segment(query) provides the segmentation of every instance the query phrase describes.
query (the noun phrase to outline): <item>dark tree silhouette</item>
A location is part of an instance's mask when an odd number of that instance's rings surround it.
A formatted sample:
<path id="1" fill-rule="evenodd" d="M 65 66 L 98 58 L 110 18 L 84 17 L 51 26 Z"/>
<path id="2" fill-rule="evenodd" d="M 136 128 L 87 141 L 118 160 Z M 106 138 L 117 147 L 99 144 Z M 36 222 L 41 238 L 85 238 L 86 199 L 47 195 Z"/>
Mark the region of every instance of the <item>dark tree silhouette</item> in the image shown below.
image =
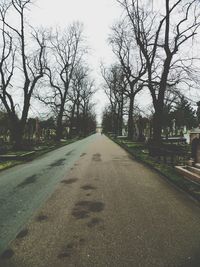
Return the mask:
<path id="1" fill-rule="evenodd" d="M 23 137 L 26 123 L 30 107 L 32 96 L 37 83 L 43 76 L 46 62 L 45 57 L 46 37 L 44 31 L 31 28 L 32 48 L 28 47 L 27 42 L 31 40 L 27 33 L 28 27 L 25 22 L 26 12 L 32 2 L 29 0 L 23 1 L 13 0 L 6 4 L 4 2 L 0 4 L 1 35 L 2 45 L 0 49 L 1 53 L 0 58 L 0 80 L 1 78 L 0 98 L 7 112 L 12 127 L 10 128 L 12 140 L 14 141 L 14 146 L 17 148 L 21 147 Z M 14 78 L 14 70 L 15 66 L 18 70 L 17 75 L 19 75 L 22 82 L 20 86 L 21 93 L 23 97 L 22 104 L 20 104 L 21 116 L 17 110 L 16 99 L 15 100 L 16 94 L 12 94 L 18 87 Z M 8 21 L 8 11 L 12 10 L 19 18 L 19 26 L 13 25 Z M 37 48 L 33 51 L 33 47 Z"/>
<path id="2" fill-rule="evenodd" d="M 83 40 L 83 25 L 77 22 L 72 24 L 62 33 L 57 30 L 55 34 L 53 32 L 50 37 L 50 43 L 51 43 L 49 65 L 47 69 L 47 73 L 52 91 L 49 93 L 50 97 L 43 98 L 44 103 L 52 105 L 56 107 L 57 116 L 56 139 L 58 141 L 62 138 L 63 126 L 63 118 L 65 110 L 66 103 L 68 100 L 69 91 L 74 73 L 75 68 L 80 64 L 82 58 L 86 51 Z"/>
<path id="3" fill-rule="evenodd" d="M 109 131 L 111 131 L 117 135 L 122 135 L 123 120 L 124 114 L 124 110 L 127 100 L 127 95 L 125 94 L 127 85 L 126 77 L 125 76 L 121 66 L 117 64 L 113 65 L 111 65 L 111 67 L 107 69 L 106 69 L 102 64 L 101 69 L 102 76 L 105 82 L 104 89 L 110 103 L 110 115 L 112 118 L 111 122 L 111 126 L 112 130 Z M 108 113 L 107 111 L 106 114 Z"/>
<path id="4" fill-rule="evenodd" d="M 134 103 L 136 95 L 143 89 L 143 84 L 140 79 L 143 77 L 146 72 L 146 66 L 143 59 L 142 54 L 138 48 L 136 44 L 135 38 L 128 24 L 122 21 L 113 26 L 112 30 L 112 34 L 110 37 L 110 42 L 112 46 L 112 49 L 118 60 L 126 80 L 127 85 L 124 89 L 123 93 L 129 100 L 128 124 L 128 137 L 131 141 L 133 139 L 134 129 L 133 110 L 134 112 Z"/>
<path id="5" fill-rule="evenodd" d="M 185 46 L 184 44 L 192 40 L 196 34 L 200 24 L 198 10 L 198 1 L 191 0 L 191 1 L 178 0 L 174 1 L 165 0 L 165 4 L 163 7 L 163 13 L 153 12 L 151 8 L 142 4 L 144 2 L 137 0 L 118 0 L 126 12 L 129 23 L 131 23 L 137 44 L 146 63 L 147 71 L 147 85 L 150 91 L 152 98 L 154 109 L 155 110 L 153 124 L 153 138 L 156 142 L 160 142 L 163 122 L 163 112 L 165 95 L 168 86 L 172 86 L 179 81 L 180 67 L 183 61 L 191 59 L 186 54 L 186 60 L 179 52 L 184 52 Z M 181 71 L 187 68 L 182 67 Z"/>

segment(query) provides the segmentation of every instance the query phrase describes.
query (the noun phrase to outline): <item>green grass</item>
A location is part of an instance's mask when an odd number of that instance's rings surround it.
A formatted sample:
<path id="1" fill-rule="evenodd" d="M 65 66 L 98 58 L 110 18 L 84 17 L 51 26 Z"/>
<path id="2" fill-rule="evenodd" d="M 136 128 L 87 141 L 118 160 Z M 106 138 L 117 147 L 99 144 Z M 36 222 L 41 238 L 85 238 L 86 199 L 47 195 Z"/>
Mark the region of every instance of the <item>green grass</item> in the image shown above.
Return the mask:
<path id="1" fill-rule="evenodd" d="M 11 161 L 7 161 L 0 163 L 0 171 L 10 168 L 19 164 L 23 162 L 22 161 L 10 160 Z"/>
<path id="2" fill-rule="evenodd" d="M 200 184 L 196 183 L 185 178 L 175 171 L 174 167 L 173 167 L 163 163 L 157 162 L 155 158 L 149 156 L 146 149 L 144 144 L 135 142 L 118 140 L 120 139 L 111 138 L 112 140 L 121 146 L 132 155 L 133 155 L 135 159 L 142 162 L 158 172 L 167 179 L 178 187 L 187 192 L 198 200 L 200 201 Z"/>

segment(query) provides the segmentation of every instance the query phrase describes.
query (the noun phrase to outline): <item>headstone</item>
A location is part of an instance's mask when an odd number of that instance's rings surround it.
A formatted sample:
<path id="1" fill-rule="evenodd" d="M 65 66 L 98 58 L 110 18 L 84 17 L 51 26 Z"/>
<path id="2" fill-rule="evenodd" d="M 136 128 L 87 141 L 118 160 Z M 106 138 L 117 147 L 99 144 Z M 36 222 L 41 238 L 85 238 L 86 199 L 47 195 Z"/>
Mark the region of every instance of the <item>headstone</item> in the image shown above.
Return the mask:
<path id="1" fill-rule="evenodd" d="M 196 161 L 194 162 L 199 163 L 200 163 L 200 139 L 198 145 L 197 143 L 196 154 Z"/>
<path id="2" fill-rule="evenodd" d="M 174 118 L 172 121 L 172 135 L 175 135 L 176 133 L 176 120 Z"/>
<path id="3" fill-rule="evenodd" d="M 39 120 L 37 116 L 35 122 L 36 120 L 36 124 L 35 128 L 36 126 L 35 134 L 36 138 L 36 142 L 39 142 L 40 138 L 40 129 Z"/>
<path id="4" fill-rule="evenodd" d="M 200 163 L 200 140 L 199 136 L 197 137 L 195 137 L 192 141 L 191 145 L 192 151 L 191 150 L 192 158 L 193 158 L 195 163 Z"/>
<path id="5" fill-rule="evenodd" d="M 200 101 L 196 103 L 198 107 L 197 110 L 196 114 L 197 116 L 198 123 L 200 126 Z"/>

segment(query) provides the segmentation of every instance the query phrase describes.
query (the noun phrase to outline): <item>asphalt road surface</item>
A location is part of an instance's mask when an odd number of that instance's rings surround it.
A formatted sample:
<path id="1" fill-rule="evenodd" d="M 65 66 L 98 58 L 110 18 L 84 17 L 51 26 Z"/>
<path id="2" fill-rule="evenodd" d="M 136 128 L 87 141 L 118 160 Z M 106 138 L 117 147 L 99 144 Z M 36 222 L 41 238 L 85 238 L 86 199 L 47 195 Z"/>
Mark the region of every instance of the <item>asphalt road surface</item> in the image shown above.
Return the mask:
<path id="1" fill-rule="evenodd" d="M 147 267 L 200 267 L 200 210 L 199 205 L 152 170 L 134 160 L 122 149 L 104 136 L 96 134 L 86 139 L 50 153 L 30 163 L 13 168 L 0 174 L 0 242 L 3 253 L 0 258 L 0 267 L 90 267 Z M 9 240 L 13 240 L 9 245 Z"/>
<path id="2" fill-rule="evenodd" d="M 15 167 L 3 172 L 0 172 L 0 254 L 5 248 L 9 241 L 13 239 L 34 212 L 54 190 L 57 184 L 70 169 L 83 152 L 86 147 L 92 142 L 94 141 L 95 137 L 93 136 L 77 142 L 61 148 L 47 154 L 31 162 L 21 165 Z"/>

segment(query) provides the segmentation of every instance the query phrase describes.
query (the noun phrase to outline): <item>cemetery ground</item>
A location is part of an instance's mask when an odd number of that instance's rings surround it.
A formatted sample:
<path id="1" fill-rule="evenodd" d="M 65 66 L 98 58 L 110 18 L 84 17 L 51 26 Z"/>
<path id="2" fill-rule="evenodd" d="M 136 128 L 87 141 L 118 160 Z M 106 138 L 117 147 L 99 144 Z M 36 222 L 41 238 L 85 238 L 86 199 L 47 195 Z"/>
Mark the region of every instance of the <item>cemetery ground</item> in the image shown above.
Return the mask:
<path id="1" fill-rule="evenodd" d="M 57 266 L 98 267 L 106 266 L 127 267 L 137 266 L 146 267 L 200 267 L 199 249 L 200 231 L 200 219 L 199 204 L 182 191 L 178 190 L 160 174 L 136 160 L 122 148 L 103 135 L 97 134 L 46 154 L 38 159 L 2 172 L 0 182 L 0 216 L 1 220 L 0 235 L 0 267 L 53 267 Z"/>
<path id="2" fill-rule="evenodd" d="M 117 138 L 113 136 L 108 137 L 115 142 L 123 148 L 129 153 L 137 160 L 145 164 L 159 173 L 169 181 L 171 182 L 180 189 L 188 193 L 197 200 L 200 201 L 200 181 L 198 182 L 188 179 L 182 175 L 178 173 L 175 169 L 175 165 L 180 165 L 184 166 L 191 155 L 190 150 L 191 152 L 191 145 L 187 144 L 188 145 L 176 145 L 176 147 L 181 149 L 181 153 L 177 155 L 176 151 L 172 151 L 172 154 L 166 151 L 162 151 L 165 153 L 154 156 L 150 156 L 148 145 L 143 142 L 135 142 L 128 140 L 124 138 Z"/>
<path id="3" fill-rule="evenodd" d="M 54 150 L 60 147 L 68 145 L 81 139 L 80 137 L 76 137 L 71 139 L 65 140 L 64 139 L 59 142 L 56 142 L 52 140 L 50 141 L 46 141 L 35 145 L 30 148 L 28 146 L 26 150 L 13 150 L 11 146 L 10 147 L 10 148 L 5 151 L 0 151 L 0 172 L 4 170 L 29 161 L 33 160 L 42 155 L 49 152 Z"/>

